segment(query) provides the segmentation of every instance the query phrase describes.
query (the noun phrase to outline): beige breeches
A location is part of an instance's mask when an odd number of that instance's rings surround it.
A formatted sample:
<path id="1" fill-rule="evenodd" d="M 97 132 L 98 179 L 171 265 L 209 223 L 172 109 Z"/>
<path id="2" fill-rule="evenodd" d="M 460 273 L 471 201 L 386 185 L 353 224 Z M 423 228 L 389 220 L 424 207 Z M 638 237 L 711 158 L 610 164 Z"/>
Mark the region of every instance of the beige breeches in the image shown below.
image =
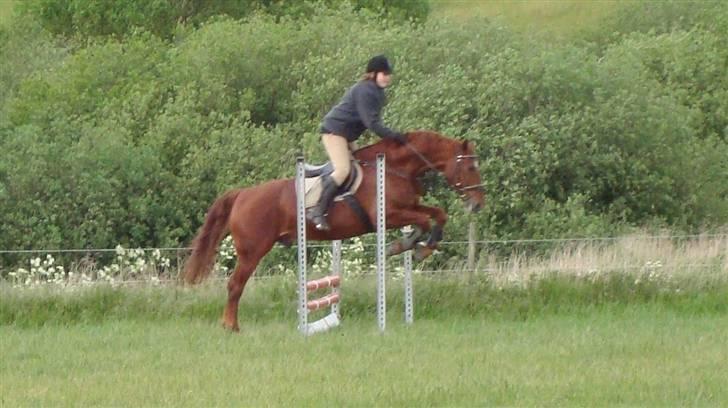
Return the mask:
<path id="1" fill-rule="evenodd" d="M 344 137 L 332 134 L 322 134 L 322 141 L 331 162 L 334 168 L 334 170 L 331 177 L 337 185 L 342 185 L 349 174 L 351 165 L 350 162 L 353 158 L 351 151 L 352 148 L 355 148 L 353 143 L 349 144 Z"/>

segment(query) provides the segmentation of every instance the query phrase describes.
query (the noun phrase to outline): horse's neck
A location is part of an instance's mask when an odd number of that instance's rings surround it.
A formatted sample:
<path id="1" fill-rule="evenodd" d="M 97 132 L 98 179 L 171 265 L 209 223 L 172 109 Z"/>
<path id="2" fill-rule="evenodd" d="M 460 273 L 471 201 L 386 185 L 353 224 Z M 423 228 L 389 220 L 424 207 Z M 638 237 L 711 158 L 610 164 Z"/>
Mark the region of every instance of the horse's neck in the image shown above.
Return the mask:
<path id="1" fill-rule="evenodd" d="M 411 149 L 405 147 L 406 157 L 407 155 L 406 162 L 414 169 L 415 173 L 419 174 L 426 171 L 431 170 L 444 171 L 446 163 L 449 158 L 448 152 L 450 149 L 442 143 L 434 143 L 429 145 L 410 145 Z"/>
<path id="2" fill-rule="evenodd" d="M 448 153 L 449 149 L 444 140 L 437 140 L 432 143 L 415 143 L 408 146 L 402 146 L 390 141 L 382 141 L 361 149 L 355 153 L 355 158 L 368 162 L 374 162 L 378 154 L 383 153 L 387 154 L 387 167 L 406 172 L 410 174 L 417 175 L 432 169 L 433 165 L 439 171 L 444 170 L 445 164 L 449 158 Z"/>

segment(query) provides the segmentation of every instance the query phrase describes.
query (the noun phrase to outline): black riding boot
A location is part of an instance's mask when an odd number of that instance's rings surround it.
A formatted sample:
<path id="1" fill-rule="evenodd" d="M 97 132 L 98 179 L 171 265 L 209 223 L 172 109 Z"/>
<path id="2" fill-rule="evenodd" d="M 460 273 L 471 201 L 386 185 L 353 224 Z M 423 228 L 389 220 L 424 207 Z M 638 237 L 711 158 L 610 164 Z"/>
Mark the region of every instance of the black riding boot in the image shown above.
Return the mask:
<path id="1" fill-rule="evenodd" d="M 316 229 L 321 230 L 328 230 L 330 229 L 326 219 L 326 214 L 338 188 L 338 186 L 328 174 L 321 177 L 322 191 L 318 201 L 316 205 L 308 210 L 306 214 L 307 219 L 313 223 Z"/>

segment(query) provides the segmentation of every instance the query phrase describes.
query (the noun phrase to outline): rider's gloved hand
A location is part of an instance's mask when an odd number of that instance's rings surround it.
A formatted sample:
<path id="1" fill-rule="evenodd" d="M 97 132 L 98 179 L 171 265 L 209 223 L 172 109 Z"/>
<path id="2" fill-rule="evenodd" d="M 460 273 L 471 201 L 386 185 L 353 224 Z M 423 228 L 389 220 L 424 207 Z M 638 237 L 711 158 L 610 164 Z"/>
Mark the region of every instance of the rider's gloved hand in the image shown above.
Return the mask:
<path id="1" fill-rule="evenodd" d="M 396 141 L 400 144 L 403 145 L 407 143 L 407 137 L 400 133 L 394 133 L 393 136 L 391 136 L 392 139 Z"/>

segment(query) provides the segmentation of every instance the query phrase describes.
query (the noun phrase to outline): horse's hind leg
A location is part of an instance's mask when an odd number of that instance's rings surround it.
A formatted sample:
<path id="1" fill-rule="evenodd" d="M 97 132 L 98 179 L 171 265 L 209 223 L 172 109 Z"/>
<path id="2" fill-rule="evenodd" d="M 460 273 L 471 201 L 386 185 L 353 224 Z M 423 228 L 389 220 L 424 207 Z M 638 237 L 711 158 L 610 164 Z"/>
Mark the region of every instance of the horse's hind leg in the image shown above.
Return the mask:
<path id="1" fill-rule="evenodd" d="M 272 243 L 256 250 L 250 251 L 242 248 L 236 242 L 236 250 L 238 259 L 234 273 L 230 277 L 228 283 L 228 300 L 223 313 L 222 322 L 224 328 L 235 332 L 239 331 L 238 316 L 239 300 L 248 281 L 254 272 L 260 260 L 272 247 Z"/>
<path id="2" fill-rule="evenodd" d="M 224 328 L 235 332 L 239 331 L 238 319 L 237 317 L 240 297 L 248 280 L 254 271 L 256 262 L 252 263 L 239 256 L 234 272 L 229 278 L 227 286 L 228 290 L 228 298 L 226 306 L 223 313 L 222 324 Z"/>

